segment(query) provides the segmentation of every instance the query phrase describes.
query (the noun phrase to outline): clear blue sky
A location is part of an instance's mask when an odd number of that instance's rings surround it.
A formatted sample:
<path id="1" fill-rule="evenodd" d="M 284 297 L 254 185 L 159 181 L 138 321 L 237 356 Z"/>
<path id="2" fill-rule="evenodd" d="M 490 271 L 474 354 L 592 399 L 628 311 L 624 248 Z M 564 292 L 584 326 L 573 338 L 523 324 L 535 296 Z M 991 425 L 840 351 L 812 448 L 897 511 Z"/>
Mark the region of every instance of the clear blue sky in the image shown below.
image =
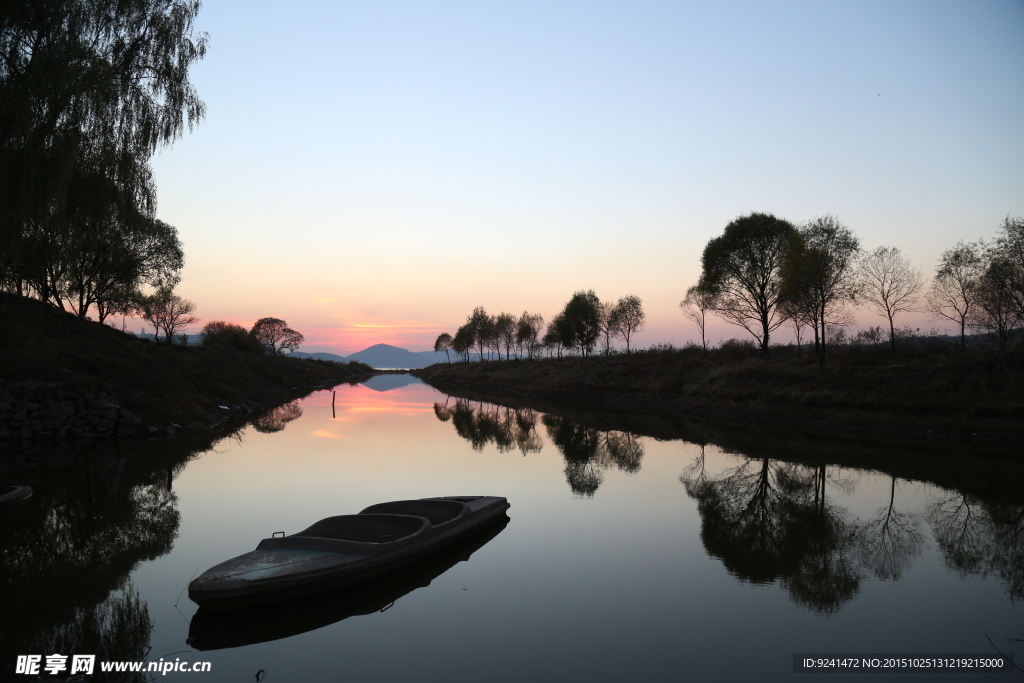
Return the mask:
<path id="1" fill-rule="evenodd" d="M 852 2 L 762 3 L 604 2 L 208 2 L 197 22 L 210 36 L 209 54 L 192 75 L 209 114 L 199 128 L 156 158 L 161 217 L 179 228 L 189 258 L 181 291 L 198 303 L 201 316 L 249 323 L 264 314 L 285 318 L 311 340 L 307 348 L 351 352 L 378 341 L 425 349 L 440 330 L 453 332 L 474 306 L 552 316 L 576 289 L 592 288 L 606 300 L 635 292 L 645 300 L 650 322 L 640 342 L 681 341 L 695 336 L 675 306 L 698 275 L 702 246 L 738 214 L 764 210 L 797 222 L 834 213 L 860 236 L 865 247 L 897 245 L 928 275 L 941 251 L 959 240 L 993 236 L 1004 215 L 1024 216 L 1024 2 Z M 742 336 L 742 330 L 721 326 L 715 336 Z"/>

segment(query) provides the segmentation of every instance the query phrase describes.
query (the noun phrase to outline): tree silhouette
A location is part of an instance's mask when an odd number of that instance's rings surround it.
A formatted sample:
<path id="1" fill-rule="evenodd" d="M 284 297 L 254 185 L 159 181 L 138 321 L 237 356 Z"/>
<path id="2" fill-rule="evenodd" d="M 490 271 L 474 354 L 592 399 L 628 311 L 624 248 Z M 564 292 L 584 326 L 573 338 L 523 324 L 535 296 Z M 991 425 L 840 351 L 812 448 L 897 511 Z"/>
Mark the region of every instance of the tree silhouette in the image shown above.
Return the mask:
<path id="1" fill-rule="evenodd" d="M 723 234 L 709 241 L 702 254 L 702 272 L 698 286 L 715 299 L 716 313 L 728 322 L 746 329 L 759 343 L 763 354 L 769 353 L 770 334 L 786 320 L 779 312 L 782 259 L 784 251 L 796 231 L 792 224 L 771 214 L 753 213 L 736 219 L 727 225 Z"/>
<path id="2" fill-rule="evenodd" d="M 450 364 L 449 349 L 452 348 L 452 343 L 453 339 L 451 335 L 445 332 L 440 334 L 437 338 L 434 345 L 434 352 L 437 353 L 443 350 L 446 354 L 446 358 Z"/>
<path id="3" fill-rule="evenodd" d="M 862 261 L 860 271 L 860 292 L 866 302 L 880 315 L 884 316 L 889 321 L 891 350 L 895 354 L 895 331 L 894 320 L 899 314 L 916 310 L 917 296 L 923 285 L 921 275 L 902 254 L 896 247 L 879 247 L 867 255 Z"/>
<path id="4" fill-rule="evenodd" d="M 977 304 L 979 283 L 984 272 L 984 261 L 981 243 L 965 243 L 961 241 L 954 247 L 943 252 L 928 295 L 928 309 L 935 317 L 948 319 L 959 326 L 961 334 L 961 350 L 966 348 L 966 326 Z"/>
<path id="5" fill-rule="evenodd" d="M 251 336 L 268 349 L 271 355 L 279 355 L 286 350 L 295 351 L 304 341 L 303 335 L 290 328 L 284 320 L 271 317 L 266 317 L 258 320 L 253 326 L 250 332 Z"/>

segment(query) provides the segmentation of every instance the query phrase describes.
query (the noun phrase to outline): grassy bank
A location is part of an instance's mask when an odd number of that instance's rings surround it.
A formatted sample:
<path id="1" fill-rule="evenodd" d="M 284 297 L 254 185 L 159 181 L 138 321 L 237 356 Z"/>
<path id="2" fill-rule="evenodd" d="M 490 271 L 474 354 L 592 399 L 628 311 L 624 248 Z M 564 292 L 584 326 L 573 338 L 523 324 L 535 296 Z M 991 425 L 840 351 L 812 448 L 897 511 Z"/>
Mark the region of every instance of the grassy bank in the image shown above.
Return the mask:
<path id="1" fill-rule="evenodd" d="M 446 385 L 518 392 L 544 398 L 637 406 L 663 410 L 686 411 L 739 419 L 977 439 L 1024 440 L 1024 363 L 1019 355 L 945 349 L 907 349 L 894 356 L 881 347 L 838 352 L 823 366 L 791 349 L 778 349 L 768 361 L 742 349 L 723 349 L 705 361 L 698 350 L 656 350 L 606 357 L 498 361 L 440 364 L 413 373 L 441 389 Z"/>
<path id="2" fill-rule="evenodd" d="M 108 326 L 79 318 L 38 301 L 0 293 L 0 379 L 7 387 L 22 386 L 26 382 L 53 383 L 69 391 L 86 391 L 113 398 L 117 404 L 137 415 L 146 424 L 165 425 L 173 422 L 187 429 L 200 429 L 219 422 L 225 415 L 220 406 L 239 406 L 251 409 L 300 396 L 316 386 L 328 385 L 372 373 L 373 369 L 361 363 L 345 364 L 158 343 L 134 337 Z"/>

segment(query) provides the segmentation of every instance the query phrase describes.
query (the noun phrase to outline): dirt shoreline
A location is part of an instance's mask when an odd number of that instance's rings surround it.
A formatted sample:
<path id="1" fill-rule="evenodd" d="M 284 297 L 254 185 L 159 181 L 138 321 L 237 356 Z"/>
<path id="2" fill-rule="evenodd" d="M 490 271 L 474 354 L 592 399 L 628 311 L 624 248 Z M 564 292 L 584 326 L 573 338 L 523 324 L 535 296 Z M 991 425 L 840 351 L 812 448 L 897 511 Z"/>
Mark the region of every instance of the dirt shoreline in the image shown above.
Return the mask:
<path id="1" fill-rule="evenodd" d="M 1003 444 L 1024 444 L 1024 423 L 1010 409 L 1006 415 L 949 415 L 928 406 L 916 412 L 907 413 L 858 409 L 855 400 L 842 401 L 843 386 L 839 383 L 810 391 L 807 398 L 787 401 L 779 400 L 779 391 L 760 393 L 753 382 L 730 382 L 727 376 L 714 390 L 695 398 L 696 389 L 707 382 L 708 373 L 739 376 L 748 370 L 739 363 L 733 369 L 664 368 L 661 377 L 646 376 L 633 365 L 623 365 L 620 369 L 599 360 L 591 367 L 577 361 L 545 361 L 513 361 L 435 365 L 411 373 L 433 386 L 506 393 L 539 400 L 692 415 L 742 422 L 798 426 L 803 429 L 832 430 L 940 440 Z M 813 398 L 824 391 L 832 401 L 841 405 L 817 405 Z"/>

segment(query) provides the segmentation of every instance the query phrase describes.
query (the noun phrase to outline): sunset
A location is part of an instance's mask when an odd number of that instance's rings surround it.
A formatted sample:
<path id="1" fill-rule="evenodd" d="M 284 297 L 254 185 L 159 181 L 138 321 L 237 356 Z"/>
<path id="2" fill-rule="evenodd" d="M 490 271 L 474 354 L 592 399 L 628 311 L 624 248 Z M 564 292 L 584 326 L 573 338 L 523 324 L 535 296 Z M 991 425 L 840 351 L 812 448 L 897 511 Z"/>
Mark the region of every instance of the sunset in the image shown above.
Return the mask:
<path id="1" fill-rule="evenodd" d="M 699 275 L 703 245 L 739 215 L 761 210 L 800 223 L 826 213 L 839 217 L 869 248 L 897 246 L 926 274 L 933 272 L 941 252 L 961 240 L 993 239 L 1004 217 L 1024 215 L 1021 129 L 1024 9 L 1019 3 L 695 4 L 669 3 L 614 4 L 308 3 L 286 13 L 269 4 L 208 3 L 199 14 L 195 27 L 210 34 L 208 55 L 194 66 L 192 79 L 208 110 L 203 122 L 154 159 L 160 217 L 178 228 L 187 256 L 180 292 L 197 303 L 201 319 L 229 319 L 247 325 L 267 314 L 285 319 L 307 337 L 302 350 L 349 354 L 380 341 L 422 352 L 440 332 L 454 332 L 476 305 L 491 311 L 537 311 L 549 320 L 578 289 L 593 289 L 603 299 L 634 293 L 643 299 L 649 317 L 641 345 L 697 339 L 676 306 Z M 716 322 L 714 340 L 743 333 Z M 871 313 L 861 311 L 860 324 L 880 324 Z M 919 315 L 914 324 L 927 329 L 937 324 Z"/>
<path id="2" fill-rule="evenodd" d="M 4 0 L 0 19 L 0 683 L 38 682 L 598 682 L 846 680 L 854 670 L 877 680 L 997 681 L 1024 672 L 1024 57 L 1022 0 L 845 2 L 397 1 Z"/>

